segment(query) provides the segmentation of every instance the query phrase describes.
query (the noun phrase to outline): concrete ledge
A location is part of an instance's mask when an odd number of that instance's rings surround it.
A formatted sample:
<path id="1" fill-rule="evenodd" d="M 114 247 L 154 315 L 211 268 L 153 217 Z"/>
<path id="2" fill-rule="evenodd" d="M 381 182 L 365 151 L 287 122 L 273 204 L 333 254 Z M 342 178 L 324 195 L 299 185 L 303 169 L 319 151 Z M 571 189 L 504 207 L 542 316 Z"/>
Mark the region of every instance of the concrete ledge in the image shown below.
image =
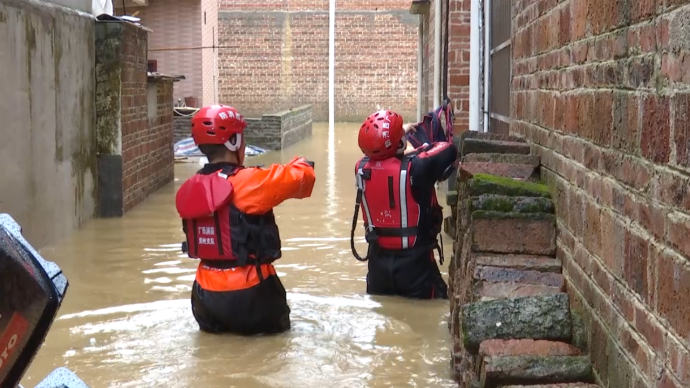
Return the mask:
<path id="1" fill-rule="evenodd" d="M 271 114 L 265 114 L 260 118 L 247 118 L 247 128 L 245 132 L 247 143 L 269 150 L 280 150 L 288 147 L 312 135 L 312 105 L 305 105 L 293 109 Z"/>

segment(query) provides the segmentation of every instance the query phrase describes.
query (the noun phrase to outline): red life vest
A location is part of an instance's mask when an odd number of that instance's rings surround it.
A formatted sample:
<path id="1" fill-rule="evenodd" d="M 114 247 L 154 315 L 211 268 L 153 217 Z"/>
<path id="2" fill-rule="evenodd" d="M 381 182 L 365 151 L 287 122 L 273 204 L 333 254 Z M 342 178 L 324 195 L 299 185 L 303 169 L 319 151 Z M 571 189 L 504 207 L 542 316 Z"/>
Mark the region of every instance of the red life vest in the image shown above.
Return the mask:
<path id="1" fill-rule="evenodd" d="M 262 215 L 252 215 L 241 212 L 232 202 L 234 188 L 229 179 L 242 167 L 229 167 L 210 174 L 196 174 L 185 182 L 178 191 L 176 197 L 176 207 L 181 218 L 186 239 L 182 249 L 190 258 L 214 261 L 231 261 L 229 268 L 256 263 L 270 263 L 281 257 L 280 237 L 272 210 Z"/>
<path id="2" fill-rule="evenodd" d="M 394 157 L 379 161 L 372 161 L 367 156 L 357 163 L 356 171 L 358 191 L 358 201 L 362 205 L 367 242 L 377 244 L 379 248 L 387 250 L 399 250 L 412 248 L 416 244 L 420 233 L 419 226 L 423 216 L 423 211 L 413 197 L 409 172 L 411 161 L 409 157 L 398 158 Z"/>

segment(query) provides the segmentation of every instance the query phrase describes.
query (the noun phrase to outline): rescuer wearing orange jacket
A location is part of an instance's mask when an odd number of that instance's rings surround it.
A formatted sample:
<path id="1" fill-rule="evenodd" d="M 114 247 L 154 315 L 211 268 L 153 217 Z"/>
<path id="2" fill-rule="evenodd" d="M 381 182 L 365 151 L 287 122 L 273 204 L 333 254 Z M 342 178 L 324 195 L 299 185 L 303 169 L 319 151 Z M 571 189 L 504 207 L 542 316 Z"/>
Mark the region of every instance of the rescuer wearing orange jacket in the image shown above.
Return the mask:
<path id="1" fill-rule="evenodd" d="M 214 105 L 200 109 L 192 119 L 192 136 L 201 151 L 210 162 L 181 186 L 176 197 L 176 208 L 183 221 L 183 230 L 187 238 L 182 248 L 191 258 L 200 259 L 191 295 L 192 311 L 202 331 L 213 333 L 231 332 L 243 335 L 280 333 L 290 329 L 290 309 L 287 303 L 286 292 L 271 263 L 281 257 L 281 245 L 279 232 L 272 209 L 287 199 L 310 198 L 315 181 L 314 164 L 298 156 L 286 165 L 273 165 L 268 168 L 243 167 L 245 148 L 243 132 L 247 122 L 232 106 Z"/>

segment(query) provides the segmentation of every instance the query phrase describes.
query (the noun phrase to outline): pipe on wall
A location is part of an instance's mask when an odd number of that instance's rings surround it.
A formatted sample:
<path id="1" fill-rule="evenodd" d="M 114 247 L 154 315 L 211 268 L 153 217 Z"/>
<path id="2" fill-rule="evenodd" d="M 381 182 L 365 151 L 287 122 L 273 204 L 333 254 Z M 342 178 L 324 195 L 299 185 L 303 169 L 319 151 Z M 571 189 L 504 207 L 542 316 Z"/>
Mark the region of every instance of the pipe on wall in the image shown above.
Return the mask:
<path id="1" fill-rule="evenodd" d="M 424 49 L 424 41 L 425 37 L 424 32 L 424 16 L 419 14 L 418 41 L 418 49 L 417 55 L 418 59 L 417 68 L 418 72 L 417 77 L 417 122 L 421 122 L 424 114 L 423 101 L 425 97 L 423 91 L 424 90 L 423 85 L 424 80 L 423 73 Z"/>
<path id="2" fill-rule="evenodd" d="M 484 113 L 483 132 L 489 132 L 490 111 L 489 113 L 490 105 L 490 94 L 491 62 L 491 0 L 484 0 L 485 4 L 484 21 L 484 30 L 485 34 L 484 39 L 484 107 Z"/>
<path id="3" fill-rule="evenodd" d="M 441 76 L 442 78 L 441 69 L 441 57 L 442 43 L 441 39 L 442 31 L 442 1 L 438 0 L 434 0 L 434 31 L 435 35 L 434 37 L 435 41 L 434 46 L 434 84 L 433 109 L 435 109 L 441 105 Z"/>
<path id="4" fill-rule="evenodd" d="M 469 102 L 470 106 L 469 119 L 469 129 L 475 131 L 479 130 L 480 97 L 479 92 L 480 66 L 481 62 L 480 57 L 480 36 L 481 32 L 480 28 L 479 11 L 480 0 L 471 0 L 471 22 L 470 45 L 470 98 Z"/>

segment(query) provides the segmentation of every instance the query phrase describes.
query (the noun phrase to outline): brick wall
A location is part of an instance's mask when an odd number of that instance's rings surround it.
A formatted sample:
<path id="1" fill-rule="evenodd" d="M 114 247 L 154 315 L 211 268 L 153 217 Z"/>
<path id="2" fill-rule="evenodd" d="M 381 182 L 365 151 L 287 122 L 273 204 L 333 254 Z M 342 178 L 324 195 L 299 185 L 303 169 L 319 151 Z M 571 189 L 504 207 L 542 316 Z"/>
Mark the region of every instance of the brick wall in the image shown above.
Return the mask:
<path id="1" fill-rule="evenodd" d="M 304 105 L 293 109 L 276 113 L 263 115 L 260 119 L 254 118 L 247 119 L 247 129 L 245 130 L 246 142 L 249 144 L 271 150 L 280 150 L 312 135 L 312 118 L 313 114 L 311 105 Z"/>
<path id="2" fill-rule="evenodd" d="M 233 105 L 250 117 L 258 117 L 267 112 L 274 112 L 305 104 L 313 105 L 315 120 L 324 121 L 328 116 L 328 0 L 301 0 L 257 2 L 221 0 L 219 19 L 219 44 L 223 47 L 219 53 L 219 98 L 221 103 Z M 410 122 L 416 117 L 416 78 L 417 16 L 409 14 L 410 1 L 406 0 L 380 0 L 371 2 L 359 1 L 341 1 L 337 3 L 336 32 L 336 120 L 360 122 L 379 106 L 396 108 Z"/>
<path id="3" fill-rule="evenodd" d="M 449 6 L 449 30 L 448 59 L 448 96 L 453 103 L 455 114 L 454 133 L 466 132 L 469 128 L 469 94 L 470 60 L 470 28 L 471 22 L 470 18 L 471 0 L 451 0 Z"/>
<path id="4" fill-rule="evenodd" d="M 447 93 L 454 106 L 455 114 L 454 133 L 460 133 L 469 129 L 469 97 L 470 55 L 470 18 L 471 0 L 450 0 L 446 9 L 446 1 L 441 1 L 443 19 L 441 23 L 442 29 L 441 51 L 443 48 L 446 31 L 446 12 L 449 12 L 448 19 L 449 26 L 448 31 L 448 86 Z M 425 74 L 424 79 L 426 100 L 424 110 L 434 110 L 433 102 L 435 33 L 434 21 L 435 17 L 435 6 L 440 2 L 432 0 L 429 14 L 424 16 L 426 30 L 423 65 Z M 443 71 L 444 60 L 442 51 L 441 64 L 441 71 Z M 440 93 L 443 92 L 442 82 Z M 441 95 L 441 99 L 445 96 Z"/>
<path id="5" fill-rule="evenodd" d="M 554 189 L 558 218 L 558 252 L 576 309 L 582 312 L 590 332 L 591 356 L 604 387 L 686 387 L 690 379 L 690 247 L 687 236 L 690 225 L 690 160 L 688 107 L 690 102 L 688 64 L 683 61 L 690 49 L 690 1 L 623 1 L 603 0 L 598 3 L 582 1 L 542 1 L 522 0 L 514 2 L 512 117 L 511 131 L 526 136 L 541 155 L 543 176 Z"/>
<path id="6" fill-rule="evenodd" d="M 204 33 L 204 37 L 208 36 L 208 27 L 213 28 L 213 8 L 209 5 L 218 0 L 204 0 L 203 5 L 208 8 L 206 18 L 207 24 L 203 25 L 202 1 L 198 0 L 149 0 L 149 7 L 126 8 L 129 14 L 139 10 L 138 16 L 141 20 L 141 24 L 153 31 L 149 33 L 149 49 L 155 50 L 149 53 L 149 59 L 154 59 L 158 61 L 158 72 L 175 75 L 184 75 L 186 79 L 176 83 L 174 87 L 174 99 L 189 97 L 197 97 L 201 104 L 205 95 L 203 71 L 208 71 L 208 56 L 212 56 L 213 49 L 202 50 L 197 48 L 202 46 L 202 26 Z M 173 48 L 194 48 L 198 49 L 167 50 Z M 118 9 L 118 14 L 122 13 L 122 9 Z M 166 51 L 157 51 L 161 49 Z"/>
<path id="7" fill-rule="evenodd" d="M 173 135 L 172 123 L 173 83 L 170 79 L 148 79 L 147 74 L 147 32 L 143 29 L 128 23 L 98 22 L 96 26 L 96 128 L 98 137 L 98 212 L 101 217 L 120 217 L 161 187 L 173 180 L 173 151 L 171 146 Z"/>
<path id="8" fill-rule="evenodd" d="M 182 112 L 184 115 L 174 111 L 173 124 L 173 144 L 183 139 L 187 138 L 191 136 L 191 121 L 192 117 L 191 113 L 186 112 Z"/>
<path id="9" fill-rule="evenodd" d="M 132 142 L 126 141 L 123 130 L 123 193 L 124 211 L 126 212 L 142 202 L 150 195 L 174 179 L 174 159 L 171 145 L 173 137 L 172 121 L 173 117 L 172 107 L 173 101 L 173 83 L 169 81 L 150 80 L 148 84 L 147 91 L 147 103 L 144 107 L 146 113 L 145 122 L 140 124 L 130 132 Z"/>

